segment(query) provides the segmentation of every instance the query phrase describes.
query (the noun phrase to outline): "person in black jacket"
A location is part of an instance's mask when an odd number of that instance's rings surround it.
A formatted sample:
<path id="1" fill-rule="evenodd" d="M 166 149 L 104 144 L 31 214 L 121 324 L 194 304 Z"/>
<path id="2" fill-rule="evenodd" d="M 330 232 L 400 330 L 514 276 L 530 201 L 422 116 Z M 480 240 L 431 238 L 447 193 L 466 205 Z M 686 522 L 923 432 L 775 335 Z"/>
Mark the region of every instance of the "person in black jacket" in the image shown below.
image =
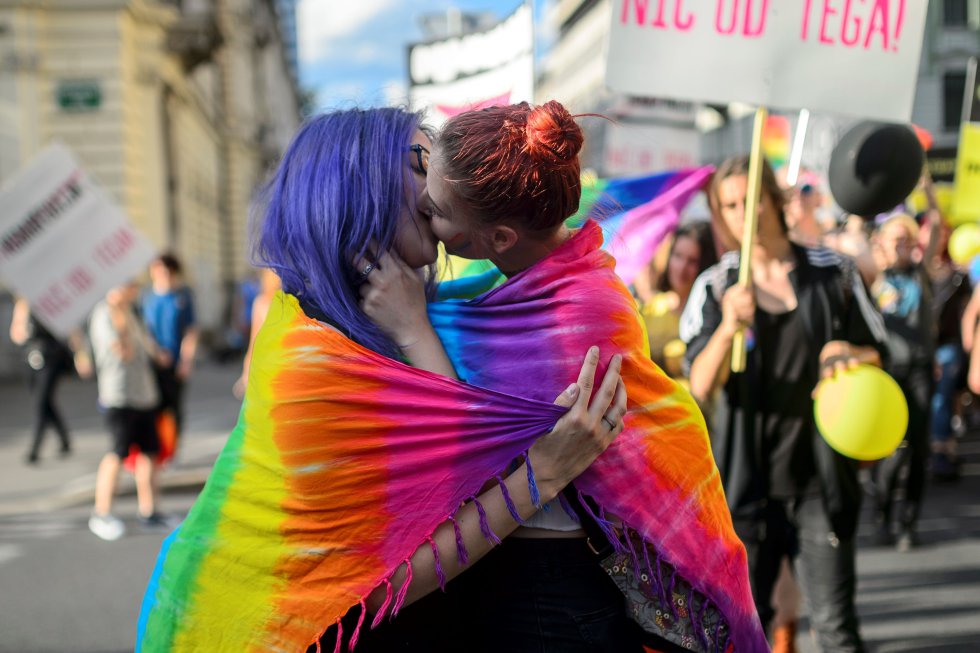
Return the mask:
<path id="1" fill-rule="evenodd" d="M 804 248 L 789 241 L 783 210 L 784 199 L 771 169 L 764 165 L 757 235 L 753 251 L 751 289 L 737 285 L 739 252 L 730 252 L 698 278 L 681 321 L 681 338 L 688 344 L 684 362 L 689 369 L 692 394 L 701 401 L 723 386 L 710 433 L 736 530 L 747 547 L 753 592 L 762 623 L 768 627 L 774 614 L 769 600 L 783 556 L 798 559 L 801 584 L 822 651 L 864 651 L 855 608 L 855 538 L 861 494 L 856 463 L 833 451 L 817 433 L 813 416 L 813 394 L 819 380 L 857 363 L 879 364 L 885 335 L 883 323 L 852 261 L 825 248 Z M 733 234 L 742 234 L 749 158 L 739 157 L 723 162 L 711 183 L 710 200 L 715 214 Z M 733 336 L 744 327 L 749 348 L 745 372 L 729 375 Z"/>

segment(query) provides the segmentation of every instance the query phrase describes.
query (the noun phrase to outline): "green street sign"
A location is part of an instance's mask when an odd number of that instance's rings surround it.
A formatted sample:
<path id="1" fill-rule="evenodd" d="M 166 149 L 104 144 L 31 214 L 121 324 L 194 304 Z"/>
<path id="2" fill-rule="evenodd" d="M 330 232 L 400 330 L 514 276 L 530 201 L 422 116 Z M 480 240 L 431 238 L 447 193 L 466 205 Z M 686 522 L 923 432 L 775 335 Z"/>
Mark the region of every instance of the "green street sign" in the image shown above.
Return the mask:
<path id="1" fill-rule="evenodd" d="M 73 80 L 71 81 L 63 81 L 58 84 L 56 93 L 58 106 L 62 111 L 71 112 L 81 112 L 97 110 L 100 106 L 102 98 L 99 82 L 91 80 Z"/>

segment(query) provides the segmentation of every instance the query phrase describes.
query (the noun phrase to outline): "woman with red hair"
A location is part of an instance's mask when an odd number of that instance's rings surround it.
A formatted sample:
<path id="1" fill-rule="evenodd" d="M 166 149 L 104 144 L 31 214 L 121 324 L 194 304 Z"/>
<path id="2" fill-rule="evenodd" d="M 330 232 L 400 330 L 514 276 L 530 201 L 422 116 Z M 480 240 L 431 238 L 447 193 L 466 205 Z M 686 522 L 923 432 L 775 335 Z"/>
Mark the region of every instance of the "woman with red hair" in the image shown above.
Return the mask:
<path id="1" fill-rule="evenodd" d="M 525 103 L 462 113 L 447 121 L 426 156 L 428 209 L 433 233 L 444 243 L 447 253 L 469 259 L 487 259 L 498 268 L 477 291 L 440 292 L 441 301 L 426 306 L 418 277 L 386 253 L 361 288 L 363 311 L 399 346 L 419 341 L 435 326 L 448 353 L 411 357 L 414 366 L 463 379 L 471 384 L 534 399 L 548 391 L 565 370 L 565 358 L 551 354 L 573 338 L 586 337 L 621 354 L 632 422 L 613 446 L 632 460 L 649 460 L 657 489 L 624 468 L 603 472 L 635 479 L 623 494 L 597 501 L 609 514 L 592 506 L 586 473 L 575 482 L 576 490 L 548 503 L 448 588 L 469 650 L 642 652 L 645 645 L 660 651 L 725 649 L 729 640 L 741 651 L 768 650 L 749 592 L 743 547 L 734 535 L 707 440 L 703 419 L 690 397 L 653 364 L 635 301 L 613 271 L 614 259 L 601 251 L 602 229 L 592 220 L 576 231 L 565 224 L 579 207 L 581 191 L 579 155 L 585 138 L 574 117 L 557 101 L 534 107 Z M 669 565 L 671 579 L 657 582 L 661 560 Z M 466 304 L 465 327 L 453 307 L 452 301 Z M 482 326 L 493 322 L 513 325 L 509 332 Z M 674 477 L 679 461 L 695 461 Z M 519 371 L 499 358 L 521 362 Z"/>

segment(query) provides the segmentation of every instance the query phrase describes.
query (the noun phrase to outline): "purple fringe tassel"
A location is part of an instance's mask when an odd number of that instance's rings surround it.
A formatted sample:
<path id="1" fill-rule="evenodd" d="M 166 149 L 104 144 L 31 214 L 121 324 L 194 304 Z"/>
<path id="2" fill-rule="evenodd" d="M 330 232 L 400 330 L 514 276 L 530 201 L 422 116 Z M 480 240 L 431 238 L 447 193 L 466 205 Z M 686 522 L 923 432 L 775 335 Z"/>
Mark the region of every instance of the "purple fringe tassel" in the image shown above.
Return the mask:
<path id="1" fill-rule="evenodd" d="M 589 505 L 585 500 L 584 496 L 579 489 L 578 496 L 581 504 L 593 520 L 598 524 L 616 553 L 626 553 L 627 549 L 616 535 L 610 522 L 594 513 Z"/>
<path id="2" fill-rule="evenodd" d="M 501 540 L 492 530 L 489 525 L 485 509 L 475 496 L 470 498 L 475 504 L 478 511 L 480 522 L 481 531 L 486 540 L 490 542 L 492 545 L 496 546 L 501 544 Z"/>
<path id="3" fill-rule="evenodd" d="M 709 602 L 709 598 L 703 595 L 701 609 L 699 610 L 697 627 L 698 627 L 699 638 L 703 643 L 706 651 L 710 644 L 706 630 L 704 620 Z"/>
<path id="4" fill-rule="evenodd" d="M 676 570 L 673 570 L 671 574 L 670 583 L 668 589 L 667 594 L 672 615 L 675 621 L 679 621 L 679 616 L 673 598 L 673 591 L 676 584 L 677 574 Z"/>
<path id="5" fill-rule="evenodd" d="M 539 490 L 537 486 L 528 451 L 524 455 L 527 472 L 527 476 L 529 487 L 530 497 L 533 505 L 538 508 L 541 508 L 541 504 Z"/>
<path id="6" fill-rule="evenodd" d="M 669 601 L 663 579 L 662 565 L 659 552 L 656 554 L 656 564 L 657 570 L 658 592 L 664 605 L 672 604 L 672 601 Z"/>
<path id="7" fill-rule="evenodd" d="M 441 564 L 438 547 L 433 538 L 430 535 L 427 540 L 433 553 L 435 565 L 435 570 L 441 590 L 445 591 L 446 577 Z"/>
<path id="8" fill-rule="evenodd" d="M 633 565 L 635 578 L 639 579 L 641 575 L 639 557 L 633 545 L 628 527 L 624 525 L 623 530 L 624 536 Z"/>
<path id="9" fill-rule="evenodd" d="M 723 620 L 720 616 L 715 630 L 715 637 L 716 651 L 719 653 L 724 653 L 724 649 L 721 642 L 720 637 L 721 629 L 723 624 Z"/>
<path id="10" fill-rule="evenodd" d="M 656 577 L 653 571 L 649 556 L 649 548 L 644 540 L 642 544 L 644 556 L 644 561 L 647 571 L 649 578 L 650 585 L 654 587 L 655 583 Z"/>
<path id="11" fill-rule="evenodd" d="M 559 503 L 567 515 L 572 518 L 576 522 L 580 522 L 580 518 L 568 501 L 563 492 L 558 495 Z"/>
<path id="12" fill-rule="evenodd" d="M 499 476 L 496 476 L 509 512 L 514 520 L 519 524 L 524 525 L 525 523 L 517 511 L 516 507 L 511 498 L 508 490 L 503 479 Z"/>
<path id="13" fill-rule="evenodd" d="M 454 516 L 450 516 L 450 520 L 453 525 L 459 562 L 462 566 L 466 566 L 468 563 L 468 553 L 464 543 L 460 527 Z"/>

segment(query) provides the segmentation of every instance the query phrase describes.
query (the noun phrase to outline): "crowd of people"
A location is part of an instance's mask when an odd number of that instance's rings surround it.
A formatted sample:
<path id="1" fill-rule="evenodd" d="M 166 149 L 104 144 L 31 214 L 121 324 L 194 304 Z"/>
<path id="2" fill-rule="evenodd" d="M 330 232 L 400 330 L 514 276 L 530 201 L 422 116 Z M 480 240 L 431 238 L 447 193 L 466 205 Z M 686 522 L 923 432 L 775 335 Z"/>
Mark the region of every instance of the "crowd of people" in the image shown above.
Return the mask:
<path id="1" fill-rule="evenodd" d="M 81 378 L 97 377 L 98 409 L 104 414 L 110 444 L 97 469 L 95 501 L 88 528 L 103 540 L 117 540 L 125 534 L 125 523 L 111 512 L 118 478 L 124 465 L 132 469 L 136 480 L 139 523 L 148 528 L 165 528 L 173 525 L 159 509 L 158 468 L 172 457 L 183 425 L 183 389 L 193 370 L 198 338 L 191 290 L 183 281 L 180 261 L 172 253 L 163 253 L 149 267 L 150 285 L 142 290 L 132 280 L 112 288 L 92 310 L 83 326 L 73 329 L 67 340 L 58 338 L 33 316 L 26 299 L 16 301 L 10 328 L 11 341 L 22 346 L 31 371 L 31 386 L 36 408 L 30 447 L 26 459 L 29 464 L 38 464 L 45 433 L 52 426 L 61 440 L 60 455 L 69 456 L 72 451 L 68 426 L 57 405 L 58 381 L 74 370 Z"/>
<path id="2" fill-rule="evenodd" d="M 495 479 L 479 482 L 416 550 L 337 611 L 305 640 L 311 650 L 345 640 L 365 650 L 451 650 L 459 637 L 474 638 L 491 650 L 672 651 L 739 636 L 745 650 L 758 650 L 749 630 L 736 635 L 737 617 L 716 605 L 714 636 L 663 621 L 676 612 L 675 582 L 702 599 L 700 620 L 712 604 L 677 559 L 660 559 L 663 543 L 612 510 L 575 490 L 576 480 L 645 411 L 671 415 L 689 410 L 674 387 L 688 391 L 705 419 L 685 417 L 695 438 L 707 435 L 734 532 L 741 543 L 755 615 L 776 651 L 794 651 L 800 594 L 805 597 L 815 638 L 823 651 L 864 651 L 855 603 L 858 516 L 866 488 L 874 496 L 875 545 L 913 550 L 927 481 L 954 482 L 960 473 L 956 442 L 965 420 L 960 394 L 980 391 L 980 293 L 946 252 L 950 229 L 935 204 L 915 217 L 904 211 L 834 220 L 814 174 L 791 186 L 765 163 L 750 285 L 738 283 L 750 161 L 743 155 L 720 163 L 707 189 L 710 220 L 684 220 L 630 290 L 639 310 L 648 342 L 624 344 L 602 330 L 603 314 L 579 326 L 603 352 L 590 351 L 581 369 L 548 370 L 557 363 L 525 355 L 520 367 L 573 382 L 565 391 L 539 380 L 535 400 L 571 410 Z M 260 358 L 263 380 L 278 372 L 258 334 L 273 307 L 294 296 L 299 313 L 333 338 L 430 373 L 510 393 L 516 386 L 509 370 L 475 360 L 445 338 L 438 309 L 430 315 L 438 241 L 454 256 L 490 259 L 507 279 L 522 279 L 560 255 L 592 256 L 592 224 L 572 233 L 563 223 L 578 208 L 582 131 L 563 106 L 553 101 L 542 107 L 522 105 L 462 113 L 433 138 L 415 114 L 393 110 L 355 110 L 314 117 L 297 136 L 264 196 L 265 220 L 258 249 L 265 271 L 250 303 L 248 348 L 235 395 L 271 407 L 263 422 L 240 423 L 234 449 L 273 438 L 276 405 L 249 376 Z M 158 471 L 166 444 L 160 429 L 182 430 L 184 387 L 192 372 L 199 338 L 192 298 L 176 258 L 166 253 L 153 262 L 146 290 L 128 282 L 110 291 L 81 330 L 62 342 L 31 317 L 27 302 L 18 301 L 10 331 L 33 370 L 36 416 L 27 462 L 38 463 L 45 430 L 54 428 L 64 456 L 71 453 L 70 433 L 54 402 L 58 380 L 73 367 L 83 376 L 94 374 L 112 443 L 99 464 L 90 530 L 103 540 L 119 539 L 126 528 L 111 512 L 116 480 L 127 458 L 136 476 L 140 520 L 150 527 L 171 525 L 159 508 Z M 881 366 L 899 383 L 910 410 L 907 434 L 894 454 L 869 466 L 845 457 L 820 438 L 812 407 L 821 382 L 860 364 Z M 204 642 L 208 632 L 153 630 L 183 587 L 159 586 L 209 554 L 199 548 L 214 524 L 199 509 L 169 537 L 153 581 L 140 619 L 141 650 L 163 650 L 182 637 Z M 644 585 L 618 587 L 598 561 L 628 548 Z M 335 213 L 320 212 L 292 171 L 320 171 Z M 629 589 L 656 592 L 657 619 L 621 609 Z M 366 185 L 342 173 L 325 148 L 347 148 Z M 730 371 L 731 352 L 740 333 L 748 344 L 745 370 Z M 658 388 L 659 408 L 639 404 L 640 378 Z M 392 604 L 405 613 L 376 630 L 361 629 L 367 615 L 378 624 Z M 635 352 L 648 346 L 653 367 L 638 376 Z M 592 298 L 618 307 L 618 289 Z M 274 641 L 257 631 L 242 642 Z M 664 563 L 673 580 L 656 585 Z M 230 496 L 238 488 L 223 485 L 209 490 Z"/>

